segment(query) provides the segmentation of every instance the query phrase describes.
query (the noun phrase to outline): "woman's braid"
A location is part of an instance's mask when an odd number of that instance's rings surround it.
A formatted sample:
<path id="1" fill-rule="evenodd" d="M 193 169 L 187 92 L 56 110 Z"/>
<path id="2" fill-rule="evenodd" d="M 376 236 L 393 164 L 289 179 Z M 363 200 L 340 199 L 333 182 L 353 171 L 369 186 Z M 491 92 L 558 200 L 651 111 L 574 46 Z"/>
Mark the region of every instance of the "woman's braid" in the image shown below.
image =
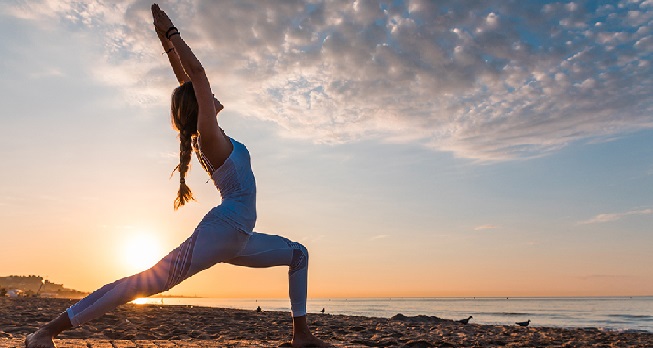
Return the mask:
<path id="1" fill-rule="evenodd" d="M 186 174 L 189 170 L 192 151 L 192 138 L 194 134 L 182 128 L 179 135 L 180 143 L 180 162 L 176 169 L 178 169 L 180 174 L 180 185 L 177 197 L 174 203 L 174 209 L 176 210 L 190 200 L 194 200 L 190 188 L 186 185 L 185 180 Z"/>

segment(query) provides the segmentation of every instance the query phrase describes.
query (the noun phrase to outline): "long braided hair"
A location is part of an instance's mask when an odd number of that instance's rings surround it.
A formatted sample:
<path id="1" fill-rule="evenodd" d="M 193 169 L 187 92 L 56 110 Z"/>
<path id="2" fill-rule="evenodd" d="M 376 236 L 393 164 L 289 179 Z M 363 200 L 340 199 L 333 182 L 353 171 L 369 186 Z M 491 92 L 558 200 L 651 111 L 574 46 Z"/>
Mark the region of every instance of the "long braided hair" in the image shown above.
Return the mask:
<path id="1" fill-rule="evenodd" d="M 189 81 L 181 85 L 174 90 L 171 97 L 171 120 L 173 128 L 179 132 L 180 148 L 180 162 L 173 170 L 171 177 L 177 169 L 180 174 L 180 184 L 178 193 L 174 203 L 174 209 L 176 210 L 190 200 L 194 200 L 190 188 L 186 185 L 185 180 L 186 175 L 190 168 L 190 163 L 192 151 L 197 145 L 197 121 L 199 109 L 192 83 Z"/>

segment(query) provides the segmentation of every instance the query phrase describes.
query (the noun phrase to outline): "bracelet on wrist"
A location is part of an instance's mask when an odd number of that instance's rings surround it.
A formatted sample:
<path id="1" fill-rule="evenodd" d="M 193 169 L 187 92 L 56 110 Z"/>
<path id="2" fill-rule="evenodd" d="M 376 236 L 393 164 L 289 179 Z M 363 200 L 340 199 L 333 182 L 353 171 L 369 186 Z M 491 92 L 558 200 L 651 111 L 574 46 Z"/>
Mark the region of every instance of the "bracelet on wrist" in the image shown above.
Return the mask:
<path id="1" fill-rule="evenodd" d="M 168 54 L 175 49 L 173 48 L 175 47 L 171 47 L 171 48 L 162 53 L 162 55 L 164 54 Z"/>
<path id="2" fill-rule="evenodd" d="M 172 36 L 176 35 L 180 35 L 180 33 L 181 32 L 177 31 L 172 33 L 168 36 L 168 40 L 169 40 L 173 37 Z"/>
<path id="3" fill-rule="evenodd" d="M 171 34 L 170 32 L 175 29 L 176 33 L 179 33 L 178 29 L 176 27 L 172 26 L 167 30 L 165 35 L 168 40 L 173 34 L 174 36 L 174 33 Z"/>

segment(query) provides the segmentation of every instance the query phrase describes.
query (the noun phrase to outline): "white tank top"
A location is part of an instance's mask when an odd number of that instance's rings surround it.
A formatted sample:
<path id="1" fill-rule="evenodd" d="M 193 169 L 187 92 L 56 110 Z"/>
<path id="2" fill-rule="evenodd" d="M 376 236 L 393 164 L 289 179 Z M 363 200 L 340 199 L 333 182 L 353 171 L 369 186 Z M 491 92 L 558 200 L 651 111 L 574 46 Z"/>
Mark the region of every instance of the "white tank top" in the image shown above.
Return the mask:
<path id="1" fill-rule="evenodd" d="M 251 166 L 251 161 L 249 153 L 246 147 L 241 143 L 231 138 L 229 138 L 233 146 L 233 150 L 225 161 L 221 166 L 214 170 L 208 160 L 203 154 L 200 149 L 199 153 L 203 160 L 207 165 L 210 176 L 222 197 L 222 203 L 218 206 L 212 209 L 209 213 L 224 221 L 233 227 L 246 233 L 251 234 L 254 228 L 257 216 L 256 209 L 256 187 L 255 180 Z"/>

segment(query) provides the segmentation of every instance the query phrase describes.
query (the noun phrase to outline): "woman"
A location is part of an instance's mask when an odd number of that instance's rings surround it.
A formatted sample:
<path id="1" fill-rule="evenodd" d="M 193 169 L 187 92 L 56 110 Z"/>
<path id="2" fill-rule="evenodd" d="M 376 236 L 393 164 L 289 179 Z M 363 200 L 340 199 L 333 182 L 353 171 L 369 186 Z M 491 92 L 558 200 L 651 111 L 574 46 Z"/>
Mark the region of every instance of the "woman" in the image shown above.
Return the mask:
<path id="1" fill-rule="evenodd" d="M 57 318 L 27 337 L 25 344 L 27 348 L 54 347 L 53 338 L 64 330 L 81 325 L 127 302 L 168 290 L 185 279 L 220 262 L 251 267 L 289 266 L 289 291 L 293 321 L 293 333 L 292 346 L 297 347 L 312 346 L 325 347 L 329 345 L 312 335 L 306 321 L 307 278 L 308 252 L 304 246 L 282 237 L 253 232 L 256 216 L 255 200 L 256 192 L 255 181 L 251 168 L 249 154 L 245 146 L 227 136 L 219 126 L 216 116 L 224 107 L 214 98 L 204 69 L 169 18 L 155 3 L 152 10 L 156 30 L 180 85 L 172 92 L 171 115 L 174 128 L 179 131 L 180 147 L 180 164 L 174 169 L 180 172 L 180 187 L 174 204 L 175 210 L 194 197 L 185 182 L 192 149 L 222 195 L 222 203 L 210 211 L 202 220 L 189 238 L 150 269 L 102 287 L 69 308 Z"/>

